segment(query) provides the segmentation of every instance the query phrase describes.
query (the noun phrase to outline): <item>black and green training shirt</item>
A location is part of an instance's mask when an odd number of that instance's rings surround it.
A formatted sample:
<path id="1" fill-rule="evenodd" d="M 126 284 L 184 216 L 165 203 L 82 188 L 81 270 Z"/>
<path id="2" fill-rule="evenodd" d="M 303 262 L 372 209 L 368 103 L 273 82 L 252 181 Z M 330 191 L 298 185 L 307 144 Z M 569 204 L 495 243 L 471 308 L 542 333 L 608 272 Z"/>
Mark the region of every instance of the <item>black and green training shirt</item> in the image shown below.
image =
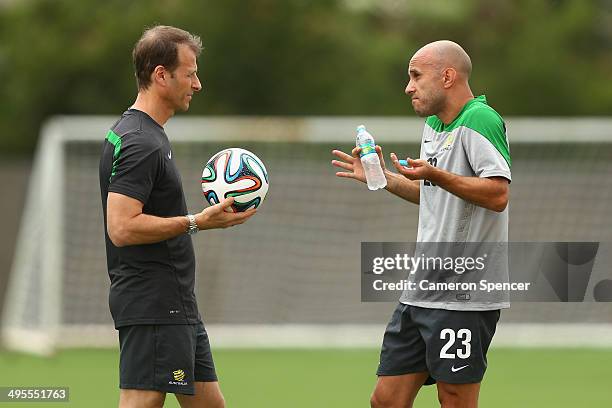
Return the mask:
<path id="1" fill-rule="evenodd" d="M 184 234 L 158 243 L 115 247 L 105 231 L 108 273 L 111 281 L 109 300 L 110 309 L 116 327 L 144 324 L 194 324 L 200 319 L 194 292 L 195 280 L 195 259 L 191 236 Z M 160 217 L 183 216 L 187 214 L 186 202 L 179 173 L 172 156 L 171 146 L 163 128 L 144 112 L 129 108 L 110 129 L 104 142 L 99 168 L 100 186 L 105 228 L 107 232 L 107 196 L 109 192 L 119 193 L 143 202 L 143 213 Z"/>

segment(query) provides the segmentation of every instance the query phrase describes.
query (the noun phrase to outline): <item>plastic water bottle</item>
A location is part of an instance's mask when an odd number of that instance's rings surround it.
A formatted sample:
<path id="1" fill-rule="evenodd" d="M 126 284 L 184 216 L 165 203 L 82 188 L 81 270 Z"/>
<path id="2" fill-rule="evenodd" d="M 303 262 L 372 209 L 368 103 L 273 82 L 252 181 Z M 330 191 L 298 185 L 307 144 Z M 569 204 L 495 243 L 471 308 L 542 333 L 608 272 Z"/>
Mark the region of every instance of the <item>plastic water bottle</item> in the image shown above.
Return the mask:
<path id="1" fill-rule="evenodd" d="M 356 146 L 361 147 L 360 158 L 364 171 L 368 187 L 371 190 L 375 190 L 383 188 L 387 185 L 387 181 L 382 169 L 378 155 L 375 149 L 375 141 L 371 134 L 367 132 L 365 125 L 359 125 L 357 129 Z"/>

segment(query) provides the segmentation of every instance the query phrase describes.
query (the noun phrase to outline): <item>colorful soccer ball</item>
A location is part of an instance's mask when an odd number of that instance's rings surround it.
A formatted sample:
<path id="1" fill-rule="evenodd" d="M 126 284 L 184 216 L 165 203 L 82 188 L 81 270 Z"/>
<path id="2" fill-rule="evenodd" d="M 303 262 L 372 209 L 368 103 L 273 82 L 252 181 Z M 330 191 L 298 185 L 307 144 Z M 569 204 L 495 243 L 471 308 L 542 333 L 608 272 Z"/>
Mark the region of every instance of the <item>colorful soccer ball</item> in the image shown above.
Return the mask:
<path id="1" fill-rule="evenodd" d="M 224 198 L 234 197 L 234 202 L 230 209 L 234 212 L 243 212 L 250 208 L 259 208 L 267 193 L 269 184 L 267 171 L 262 161 L 253 153 L 241 148 L 228 148 L 217 153 L 207 163 L 202 174 L 202 188 L 206 201 L 211 205 L 217 204 Z"/>

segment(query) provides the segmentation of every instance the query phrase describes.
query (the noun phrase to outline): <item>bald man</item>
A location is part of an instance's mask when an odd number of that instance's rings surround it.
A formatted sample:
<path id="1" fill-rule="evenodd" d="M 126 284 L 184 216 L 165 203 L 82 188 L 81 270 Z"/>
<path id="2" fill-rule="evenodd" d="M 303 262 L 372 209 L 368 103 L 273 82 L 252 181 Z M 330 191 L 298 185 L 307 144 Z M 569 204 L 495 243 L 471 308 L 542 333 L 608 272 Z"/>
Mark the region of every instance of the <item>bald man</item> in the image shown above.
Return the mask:
<path id="1" fill-rule="evenodd" d="M 385 169 L 381 146 L 375 146 L 388 181 L 386 189 L 400 198 L 419 205 L 418 244 L 448 242 L 472 242 L 476 255 L 490 249 L 485 243 L 506 243 L 508 239 L 508 201 L 511 163 L 505 125 L 500 115 L 488 105 L 484 95 L 475 98 L 468 83 L 472 67 L 469 55 L 456 43 L 449 41 L 435 41 L 418 50 L 409 62 L 409 81 L 405 90 L 417 115 L 426 117 L 419 159 L 408 159 L 402 164 L 394 153 L 389 156 L 398 174 Z M 509 307 L 507 292 L 487 297 L 478 291 L 460 294 L 454 292 L 432 293 L 416 290 L 407 290 L 402 295 L 385 332 L 377 374 L 378 381 L 371 399 L 371 407 L 411 407 L 421 386 L 436 383 L 441 406 L 445 408 L 477 408 L 480 385 L 487 366 L 486 354 L 496 328 L 501 309 Z M 350 155 L 335 149 L 332 164 L 342 169 L 337 176 L 366 182 L 359 157 L 360 149 L 355 148 Z M 507 260 L 502 251 L 495 256 L 501 257 L 486 270 L 487 280 L 501 282 L 508 280 Z M 433 268 L 411 276 L 422 280 L 439 281 L 440 271 Z M 455 280 L 469 279 L 469 274 L 456 273 Z"/>

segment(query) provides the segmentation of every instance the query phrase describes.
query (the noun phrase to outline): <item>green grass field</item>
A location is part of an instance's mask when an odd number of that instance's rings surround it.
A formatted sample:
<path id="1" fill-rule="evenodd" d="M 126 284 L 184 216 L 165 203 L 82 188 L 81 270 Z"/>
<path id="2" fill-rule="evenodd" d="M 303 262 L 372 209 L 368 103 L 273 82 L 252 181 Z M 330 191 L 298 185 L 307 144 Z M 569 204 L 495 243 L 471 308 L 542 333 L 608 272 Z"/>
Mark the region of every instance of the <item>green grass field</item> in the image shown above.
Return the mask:
<path id="1" fill-rule="evenodd" d="M 368 400 L 376 379 L 374 374 L 378 358 L 378 350 L 218 350 L 214 352 L 222 389 L 229 408 L 369 407 Z M 559 407 L 612 408 L 612 350 L 568 349 L 492 349 L 489 354 L 489 368 L 481 393 L 481 406 L 498 408 Z M 0 403 L 0 408 L 48 406 L 57 407 L 116 407 L 118 395 L 118 352 L 114 350 L 63 350 L 51 359 L 12 353 L 0 353 L 0 386 L 70 386 L 70 403 L 63 404 Z M 434 407 L 438 406 L 434 387 L 425 387 L 417 399 L 416 407 Z M 179 407 L 173 396 L 169 394 L 165 407 Z"/>

